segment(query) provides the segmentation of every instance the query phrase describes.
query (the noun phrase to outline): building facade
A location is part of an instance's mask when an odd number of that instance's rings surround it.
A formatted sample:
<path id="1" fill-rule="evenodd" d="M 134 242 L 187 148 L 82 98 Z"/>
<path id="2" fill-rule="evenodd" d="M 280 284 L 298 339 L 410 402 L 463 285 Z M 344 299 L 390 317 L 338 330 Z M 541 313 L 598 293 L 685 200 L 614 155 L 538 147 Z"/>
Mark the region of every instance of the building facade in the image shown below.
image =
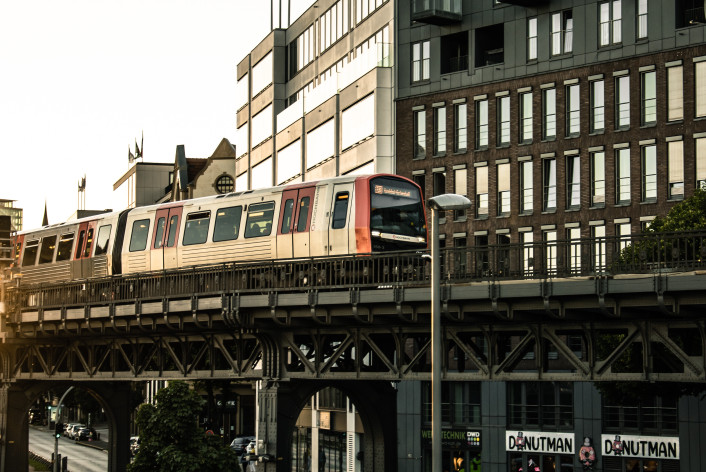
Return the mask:
<path id="1" fill-rule="evenodd" d="M 23 209 L 14 207 L 14 200 L 0 199 L 0 215 L 9 216 L 11 225 L 11 231 L 17 232 L 22 230 L 23 222 Z"/>
<path id="2" fill-rule="evenodd" d="M 584 240 L 594 246 L 609 236 L 631 237 L 706 183 L 706 25 L 703 2 L 654 0 L 513 0 L 415 0 L 396 4 L 396 173 L 416 180 L 428 197 L 445 193 L 466 194 L 473 203 L 469 211 L 448 213 L 441 221 L 442 247 L 500 247 L 510 245 L 532 248 L 536 244 Z M 515 382 L 444 382 L 444 470 L 532 470 L 530 459 L 540 470 L 583 471 L 579 455 L 587 437 L 597 457 L 593 470 L 614 471 L 652 470 L 661 471 L 704 469 L 699 438 L 706 425 L 699 419 L 706 405 L 695 396 L 677 396 L 650 388 L 639 400 L 606 396 L 591 383 Z M 399 383 L 399 470 L 431 471 L 429 385 Z M 570 259 L 571 268 L 606 264 L 597 253 L 544 251 L 542 256 L 528 249 L 520 266 L 529 277 L 539 266 L 551 273 L 559 258 Z M 482 276 L 494 274 L 487 261 L 476 260 L 461 268 Z"/>
<path id="3" fill-rule="evenodd" d="M 236 191 L 355 173 L 394 172 L 394 87 L 393 60 L 394 2 L 390 0 L 317 0 L 288 27 L 275 29 L 237 65 L 237 86 Z"/>

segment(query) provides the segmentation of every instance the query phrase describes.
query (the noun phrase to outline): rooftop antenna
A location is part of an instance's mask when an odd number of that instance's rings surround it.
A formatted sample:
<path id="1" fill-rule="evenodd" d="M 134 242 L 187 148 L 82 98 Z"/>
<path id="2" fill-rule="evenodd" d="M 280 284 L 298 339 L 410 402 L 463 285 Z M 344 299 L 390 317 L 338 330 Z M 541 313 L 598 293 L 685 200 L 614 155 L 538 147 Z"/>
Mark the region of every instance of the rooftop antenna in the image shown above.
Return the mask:
<path id="1" fill-rule="evenodd" d="M 78 184 L 78 210 L 85 210 L 85 197 L 86 181 L 86 177 L 84 174 L 83 178 L 79 179 Z"/>

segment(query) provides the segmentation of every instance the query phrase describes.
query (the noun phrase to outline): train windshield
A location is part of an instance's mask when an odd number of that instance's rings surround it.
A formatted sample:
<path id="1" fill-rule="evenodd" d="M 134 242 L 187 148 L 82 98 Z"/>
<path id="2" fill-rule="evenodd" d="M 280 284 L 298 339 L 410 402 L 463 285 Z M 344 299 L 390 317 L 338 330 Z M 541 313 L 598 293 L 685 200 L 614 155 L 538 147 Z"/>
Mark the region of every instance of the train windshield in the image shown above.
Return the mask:
<path id="1" fill-rule="evenodd" d="M 378 177 L 370 180 L 371 204 L 371 214 L 370 223 L 373 240 L 373 250 L 411 249 L 417 247 L 425 247 L 427 234 L 425 218 L 423 205 L 419 190 L 414 184 L 403 180 L 390 177 Z"/>

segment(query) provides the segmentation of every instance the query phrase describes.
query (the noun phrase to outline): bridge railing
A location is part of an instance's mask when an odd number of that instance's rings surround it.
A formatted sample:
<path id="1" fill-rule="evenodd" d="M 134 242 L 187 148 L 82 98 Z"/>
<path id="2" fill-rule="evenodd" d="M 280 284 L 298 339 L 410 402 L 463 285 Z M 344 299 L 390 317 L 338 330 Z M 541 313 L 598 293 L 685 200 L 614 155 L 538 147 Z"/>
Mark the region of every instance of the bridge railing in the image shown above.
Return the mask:
<path id="1" fill-rule="evenodd" d="M 135 300 L 147 301 L 178 297 L 236 292 L 245 294 L 283 291 L 337 290 L 386 286 L 408 286 L 429 284 L 430 266 L 422 251 L 409 251 L 383 254 L 217 264 L 52 284 L 24 285 L 9 291 L 9 303 L 16 310 L 99 304 Z M 443 282 L 460 283 L 488 280 L 548 278 L 582 276 L 609 276 L 628 273 L 660 273 L 706 269 L 706 231 L 702 231 L 564 240 L 551 240 L 522 244 L 518 243 L 446 248 L 441 251 Z"/>

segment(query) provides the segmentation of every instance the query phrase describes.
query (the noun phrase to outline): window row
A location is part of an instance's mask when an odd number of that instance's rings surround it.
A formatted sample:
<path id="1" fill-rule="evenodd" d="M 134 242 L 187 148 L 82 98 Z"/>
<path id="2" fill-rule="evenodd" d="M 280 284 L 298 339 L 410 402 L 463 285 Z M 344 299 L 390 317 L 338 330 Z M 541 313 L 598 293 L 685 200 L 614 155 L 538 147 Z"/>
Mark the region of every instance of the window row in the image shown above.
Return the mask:
<path id="1" fill-rule="evenodd" d="M 562 88 L 553 83 L 540 85 L 540 92 L 535 92 L 531 87 L 519 88 L 514 99 L 508 91 L 496 93 L 494 100 L 485 95 L 476 96 L 470 108 L 465 99 L 455 100 L 452 106 L 454 135 L 453 152 L 465 152 L 469 146 L 469 112 L 473 113 L 473 125 L 474 149 L 481 150 L 488 148 L 491 140 L 490 106 L 494 104 L 495 118 L 495 146 L 500 147 L 511 146 L 513 126 L 515 130 L 517 144 L 531 144 L 535 137 L 535 109 L 540 113 L 541 140 L 555 140 L 560 132 L 559 123 L 563 121 L 563 132 L 565 137 L 577 137 L 581 134 L 582 93 L 588 93 L 588 130 L 591 135 L 604 132 L 609 127 L 607 108 L 612 105 L 613 129 L 618 131 L 630 129 L 632 120 L 631 113 L 631 91 L 634 87 L 629 70 L 614 72 L 610 85 L 602 74 L 590 77 L 587 82 L 587 92 L 583 91 L 579 79 L 566 80 Z M 653 126 L 657 124 L 658 114 L 658 95 L 665 98 L 666 106 L 666 122 L 677 122 L 684 119 L 684 73 L 681 60 L 667 65 L 662 85 L 658 88 L 658 73 L 653 66 L 643 67 L 639 73 L 639 84 L 640 126 Z M 433 156 L 443 156 L 447 151 L 447 105 L 433 105 Z M 421 159 L 427 157 L 427 110 L 421 106 L 413 110 L 414 159 Z M 706 61 L 695 62 L 695 118 L 706 117 Z M 558 100 L 563 100 L 564 120 L 559 115 Z M 516 125 L 512 123 L 512 106 L 517 106 Z M 421 63 L 419 73 L 426 71 Z M 605 92 L 612 92 L 612 97 Z"/>
<path id="2" fill-rule="evenodd" d="M 543 212 L 554 212 L 561 208 L 559 195 L 563 193 L 565 199 L 564 210 L 577 210 L 587 203 L 589 208 L 598 208 L 606 205 L 608 195 L 612 195 L 612 203 L 616 205 L 630 205 L 635 197 L 635 190 L 639 187 L 639 201 L 643 203 L 657 202 L 658 193 L 665 192 L 667 200 L 680 200 L 684 198 L 685 178 L 685 159 L 684 142 L 681 137 L 668 138 L 664 147 L 659 148 L 654 140 L 639 146 L 639 157 L 633 154 L 628 144 L 616 144 L 611 152 L 599 147 L 590 149 L 588 153 L 581 155 L 578 150 L 566 152 L 562 159 L 549 152 L 537 161 L 530 156 L 522 156 L 512 165 L 509 159 L 498 159 L 493 167 L 484 161 L 476 163 L 471 173 L 464 165 L 454 167 L 454 192 L 463 195 L 468 195 L 468 188 L 474 188 L 475 217 L 483 219 L 490 216 L 490 189 L 496 192 L 496 207 L 495 216 L 510 216 L 513 204 L 518 205 L 517 212 L 522 215 L 529 215 L 539 208 Z M 699 137 L 693 140 L 695 161 L 694 169 L 695 187 L 706 188 L 706 137 Z M 446 193 L 446 168 L 440 168 L 433 171 L 433 195 Z M 424 174 L 414 175 L 416 181 L 423 187 L 425 178 Z M 658 179 L 658 169 L 664 169 L 665 180 Z M 607 169 L 611 169 L 614 175 L 607 175 Z M 513 187 L 518 194 L 513 198 Z M 561 175 L 564 181 L 558 180 Z"/>
<path id="3" fill-rule="evenodd" d="M 75 232 L 71 232 L 58 235 L 47 236 L 41 239 L 30 240 L 26 241 L 22 262 L 23 267 L 56 262 L 64 262 L 72 259 L 72 251 L 76 242 L 73 260 L 104 255 L 107 253 L 110 236 L 113 226 L 109 224 L 98 227 L 97 238 L 94 242 L 94 228 L 79 229 L 77 241 Z M 95 251 L 93 254 L 94 245 L 95 241 Z"/>

